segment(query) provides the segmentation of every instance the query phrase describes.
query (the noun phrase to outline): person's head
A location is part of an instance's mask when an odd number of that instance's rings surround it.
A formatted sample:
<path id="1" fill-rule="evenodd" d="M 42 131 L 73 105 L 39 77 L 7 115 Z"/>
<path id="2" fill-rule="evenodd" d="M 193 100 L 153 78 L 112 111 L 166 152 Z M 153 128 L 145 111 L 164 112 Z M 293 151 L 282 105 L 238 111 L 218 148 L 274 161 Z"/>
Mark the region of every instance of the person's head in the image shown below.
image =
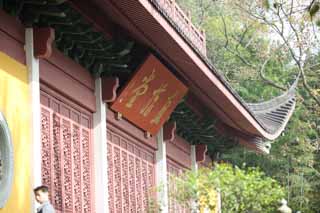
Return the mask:
<path id="1" fill-rule="evenodd" d="M 40 203 L 41 204 L 49 200 L 49 191 L 47 186 L 41 185 L 43 186 L 36 187 L 34 190 L 35 197 L 36 201 Z"/>

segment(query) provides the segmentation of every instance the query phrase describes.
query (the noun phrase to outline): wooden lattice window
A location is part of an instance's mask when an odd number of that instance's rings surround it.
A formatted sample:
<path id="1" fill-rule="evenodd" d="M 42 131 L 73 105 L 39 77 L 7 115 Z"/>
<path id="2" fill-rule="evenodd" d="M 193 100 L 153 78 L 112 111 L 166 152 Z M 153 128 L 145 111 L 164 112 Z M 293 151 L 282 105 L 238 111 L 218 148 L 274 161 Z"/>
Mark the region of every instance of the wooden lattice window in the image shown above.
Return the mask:
<path id="1" fill-rule="evenodd" d="M 92 114 L 84 109 L 76 105 L 71 103 L 59 96 L 55 97 L 44 92 L 41 92 L 41 127 L 42 155 L 42 182 L 49 187 L 51 195 L 50 199 L 57 212 L 73 212 L 77 213 L 86 212 L 94 212 L 93 170 L 92 139 L 91 133 L 92 123 Z"/>
<path id="2" fill-rule="evenodd" d="M 118 130 L 110 125 L 107 126 L 108 145 L 107 155 L 108 167 L 108 180 L 109 202 L 109 212 L 149 212 L 152 190 L 155 190 L 155 151 L 144 145 L 139 141 L 134 139 L 133 137 L 129 137 L 128 134 L 123 131 Z"/>

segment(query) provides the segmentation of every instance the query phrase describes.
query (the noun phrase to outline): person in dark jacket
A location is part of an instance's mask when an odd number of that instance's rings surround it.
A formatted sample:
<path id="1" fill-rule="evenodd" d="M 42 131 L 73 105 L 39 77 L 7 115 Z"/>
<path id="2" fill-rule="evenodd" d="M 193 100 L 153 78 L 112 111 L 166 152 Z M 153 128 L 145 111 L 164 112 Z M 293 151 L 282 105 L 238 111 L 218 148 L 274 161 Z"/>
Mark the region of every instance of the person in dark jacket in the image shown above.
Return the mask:
<path id="1" fill-rule="evenodd" d="M 55 211 L 49 200 L 49 191 L 47 186 L 41 185 L 43 186 L 36 187 L 34 190 L 35 197 L 36 201 L 41 205 L 39 206 L 41 207 L 37 208 L 37 213 L 55 213 Z"/>

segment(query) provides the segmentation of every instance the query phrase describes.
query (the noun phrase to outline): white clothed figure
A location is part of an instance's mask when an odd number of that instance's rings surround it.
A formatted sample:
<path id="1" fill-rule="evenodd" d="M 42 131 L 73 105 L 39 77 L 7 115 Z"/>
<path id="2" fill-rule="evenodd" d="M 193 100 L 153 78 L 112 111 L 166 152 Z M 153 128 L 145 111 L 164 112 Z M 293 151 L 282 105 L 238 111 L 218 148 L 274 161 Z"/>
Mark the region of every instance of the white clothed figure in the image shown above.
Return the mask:
<path id="1" fill-rule="evenodd" d="M 282 206 L 281 204 L 281 207 L 278 208 L 278 212 L 279 211 L 282 213 L 292 213 L 291 207 L 290 209 L 287 205 L 287 201 L 284 199 L 282 199 L 281 202 Z"/>

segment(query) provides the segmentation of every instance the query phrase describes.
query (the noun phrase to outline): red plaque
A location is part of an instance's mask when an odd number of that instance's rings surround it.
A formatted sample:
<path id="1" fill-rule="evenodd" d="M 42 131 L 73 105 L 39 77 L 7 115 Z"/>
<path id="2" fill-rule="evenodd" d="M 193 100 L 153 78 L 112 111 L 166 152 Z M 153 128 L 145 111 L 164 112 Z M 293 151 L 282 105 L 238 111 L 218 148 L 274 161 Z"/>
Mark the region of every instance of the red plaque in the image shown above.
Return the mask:
<path id="1" fill-rule="evenodd" d="M 143 65 L 142 65 L 122 91 L 116 101 L 111 105 L 111 109 L 122 114 L 127 119 L 139 127 L 153 135 L 156 134 L 164 123 L 169 117 L 171 113 L 179 102 L 187 92 L 187 87 L 180 82 L 155 56 L 149 55 Z"/>

